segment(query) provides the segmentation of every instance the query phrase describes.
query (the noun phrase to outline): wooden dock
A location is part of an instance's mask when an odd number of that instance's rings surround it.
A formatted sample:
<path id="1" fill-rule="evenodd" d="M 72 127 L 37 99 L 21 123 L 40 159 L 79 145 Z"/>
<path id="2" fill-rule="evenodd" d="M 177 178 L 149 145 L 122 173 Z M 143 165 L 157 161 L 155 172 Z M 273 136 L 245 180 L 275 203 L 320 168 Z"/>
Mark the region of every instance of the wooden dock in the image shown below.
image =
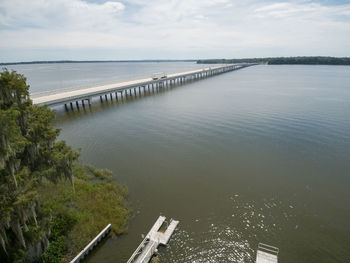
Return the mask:
<path id="1" fill-rule="evenodd" d="M 110 232 L 111 228 L 111 224 L 109 224 L 90 242 L 73 260 L 69 263 L 79 263 L 102 239 Z"/>
<path id="2" fill-rule="evenodd" d="M 159 245 L 167 245 L 168 242 L 175 229 L 179 222 L 175 220 L 170 219 L 170 224 L 168 224 L 166 229 L 164 232 L 160 231 L 163 224 L 167 224 L 166 217 L 160 215 L 159 217 L 149 232 L 127 262 L 128 263 L 148 263 L 156 252 Z"/>
<path id="3" fill-rule="evenodd" d="M 259 243 L 257 252 L 256 263 L 278 263 L 278 257 L 279 249 L 276 247 L 261 243 Z"/>

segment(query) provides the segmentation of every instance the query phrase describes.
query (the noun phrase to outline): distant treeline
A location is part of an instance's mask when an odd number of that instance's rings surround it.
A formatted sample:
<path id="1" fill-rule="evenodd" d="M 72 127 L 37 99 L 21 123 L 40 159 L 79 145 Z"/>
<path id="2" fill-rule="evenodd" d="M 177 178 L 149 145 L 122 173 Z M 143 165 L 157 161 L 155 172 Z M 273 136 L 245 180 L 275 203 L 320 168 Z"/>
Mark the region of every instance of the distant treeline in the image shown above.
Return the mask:
<path id="1" fill-rule="evenodd" d="M 59 60 L 57 61 L 40 61 L 20 62 L 8 62 L 0 63 L 0 66 L 11 65 L 31 64 L 46 64 L 65 63 L 116 63 L 114 62 L 121 63 L 140 62 L 196 62 L 196 60 L 90 60 L 86 61 L 74 60 Z"/>
<path id="2" fill-rule="evenodd" d="M 236 63 L 256 63 L 276 65 L 287 64 L 293 64 L 316 65 L 350 65 L 350 57 L 324 57 L 319 56 L 315 57 L 285 57 L 263 58 L 254 58 L 232 59 L 206 59 L 197 61 L 198 64 L 215 64 Z"/>

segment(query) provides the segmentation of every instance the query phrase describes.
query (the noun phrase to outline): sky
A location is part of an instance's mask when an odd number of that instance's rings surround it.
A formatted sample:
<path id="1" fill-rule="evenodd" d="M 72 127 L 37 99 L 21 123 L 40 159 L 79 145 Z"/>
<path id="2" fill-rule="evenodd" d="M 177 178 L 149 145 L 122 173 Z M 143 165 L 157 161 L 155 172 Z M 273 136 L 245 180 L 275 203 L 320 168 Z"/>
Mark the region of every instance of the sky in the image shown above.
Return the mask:
<path id="1" fill-rule="evenodd" d="M 320 0 L 316 1 L 306 0 L 277 1 L 269 0 L 118 0 L 0 0 L 0 62 L 47 60 L 106 60 L 163 59 L 235 58 L 289 56 L 350 56 L 350 1 L 330 0 Z"/>

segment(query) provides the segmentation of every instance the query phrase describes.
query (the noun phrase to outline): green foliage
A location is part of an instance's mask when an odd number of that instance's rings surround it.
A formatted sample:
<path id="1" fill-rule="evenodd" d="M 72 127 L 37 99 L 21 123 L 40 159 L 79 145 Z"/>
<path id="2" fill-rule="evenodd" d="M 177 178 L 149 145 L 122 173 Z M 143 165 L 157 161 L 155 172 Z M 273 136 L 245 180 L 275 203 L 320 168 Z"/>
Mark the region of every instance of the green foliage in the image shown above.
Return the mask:
<path id="1" fill-rule="evenodd" d="M 74 168 L 73 172 L 75 177 L 75 178 L 88 181 L 89 180 L 91 180 L 95 178 L 93 175 L 87 173 L 83 166 L 81 165 L 75 165 Z"/>
<path id="2" fill-rule="evenodd" d="M 41 186 L 41 180 L 46 179 L 57 182 L 59 178 L 68 178 L 73 186 L 73 166 L 79 155 L 63 142 L 55 142 L 60 130 L 53 129 L 51 124 L 55 113 L 46 107 L 38 107 L 33 105 L 29 97 L 29 87 L 24 76 L 14 71 L 10 72 L 5 69 L 0 75 L 0 258 L 0 262 L 27 261 L 33 261 L 40 256 L 41 250 L 47 246 L 47 236 L 50 229 L 50 216 L 41 210 L 38 195 L 38 190 Z"/>
<path id="3" fill-rule="evenodd" d="M 71 259 L 75 255 L 91 241 L 107 224 L 111 223 L 114 234 L 120 234 L 126 232 L 126 222 L 130 215 L 130 210 L 126 200 L 128 191 L 126 187 L 118 185 L 110 180 L 98 179 L 91 181 L 92 177 L 88 175 L 83 167 L 77 166 L 74 168 L 75 182 L 75 194 L 66 181 L 62 180 L 55 184 L 47 180 L 43 182 L 43 186 L 40 191 L 40 197 L 43 209 L 49 213 L 58 215 L 60 218 L 63 213 L 66 217 L 57 221 L 58 227 L 53 228 L 58 230 L 62 229 L 67 229 L 63 226 L 69 225 L 73 228 L 67 232 L 58 231 L 57 235 L 53 229 L 52 236 L 58 236 L 64 232 L 67 239 L 68 249 L 63 253 L 66 260 Z M 91 166 L 90 169 L 99 170 Z"/>
<path id="4" fill-rule="evenodd" d="M 64 236 L 59 236 L 58 238 L 50 243 L 48 247 L 45 251 L 42 257 L 42 262 L 47 263 L 58 263 L 62 262 L 64 256 L 64 252 L 67 248 L 67 244 L 66 239 Z"/>
<path id="5" fill-rule="evenodd" d="M 64 236 L 72 229 L 74 225 L 77 221 L 77 217 L 74 213 L 68 212 L 64 213 L 62 213 L 57 215 L 53 221 L 51 223 L 51 233 L 49 238 L 50 242 L 52 240 L 56 240 L 60 238 L 60 236 Z"/>
<path id="6" fill-rule="evenodd" d="M 88 165 L 85 165 L 86 169 L 94 176 L 100 179 L 106 179 L 110 180 L 112 177 L 112 172 L 110 170 L 106 169 L 97 169 L 91 165 L 90 164 L 86 164 Z"/>
<path id="7" fill-rule="evenodd" d="M 350 65 L 350 57 L 324 57 L 320 56 L 314 57 L 309 57 L 303 56 L 305 57 L 287 57 L 265 58 L 254 58 L 232 59 L 206 59 L 197 61 L 198 64 L 209 64 L 242 63 L 252 63 L 273 64 L 295 64 L 318 65 Z"/>
<path id="8" fill-rule="evenodd" d="M 50 244 L 42 256 L 42 262 L 47 263 L 58 263 L 62 262 L 65 253 L 67 249 L 67 245 L 68 245 L 66 236 L 70 230 L 74 227 L 74 225 L 77 221 L 77 217 L 74 213 L 68 212 L 63 212 L 55 216 L 54 220 L 50 223 L 51 229 L 51 233 L 49 237 Z"/>
<path id="9" fill-rule="evenodd" d="M 53 128 L 51 124 L 55 114 L 47 107 L 33 106 L 29 96 L 29 87 L 24 76 L 12 71 L 3 70 L 0 74 L 0 262 L 35 262 L 41 258 L 43 262 L 61 262 L 63 258 L 78 252 L 108 223 L 112 223 L 114 232 L 118 234 L 126 230 L 126 221 L 129 215 L 129 211 L 126 201 L 127 190 L 123 187 L 115 184 L 111 181 L 112 173 L 105 169 L 85 168 L 75 165 L 80 153 L 74 151 L 63 141 L 55 141 L 60 131 Z M 84 169 L 88 169 L 93 176 L 87 174 Z M 76 193 L 74 186 L 76 180 Z M 95 178 L 94 182 L 88 181 Z M 45 254 L 41 252 L 46 249 Z M 77 178 L 73 180 L 75 174 Z"/>
<path id="10" fill-rule="evenodd" d="M 314 65 L 350 65 L 350 58 L 345 58 L 325 57 L 283 57 L 281 58 L 273 58 L 268 60 L 267 63 L 270 64 L 295 64 Z"/>

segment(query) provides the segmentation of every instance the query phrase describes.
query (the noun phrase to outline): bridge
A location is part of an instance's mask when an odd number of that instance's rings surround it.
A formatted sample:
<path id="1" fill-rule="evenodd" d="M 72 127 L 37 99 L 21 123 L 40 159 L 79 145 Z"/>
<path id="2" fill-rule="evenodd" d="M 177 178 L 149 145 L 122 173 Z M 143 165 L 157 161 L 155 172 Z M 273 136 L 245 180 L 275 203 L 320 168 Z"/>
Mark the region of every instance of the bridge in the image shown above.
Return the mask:
<path id="1" fill-rule="evenodd" d="M 80 106 L 91 105 L 93 98 L 100 97 L 101 103 L 103 99 L 108 100 L 108 95 L 112 101 L 113 97 L 117 100 L 125 98 L 129 96 L 135 96 L 147 93 L 158 91 L 163 88 L 175 85 L 181 85 L 191 81 L 198 80 L 209 77 L 254 65 L 254 63 L 242 63 L 238 64 L 230 64 L 218 66 L 214 66 L 201 69 L 165 75 L 159 78 L 152 78 L 152 77 L 122 82 L 75 89 L 66 89 L 33 94 L 31 96 L 34 105 L 44 105 L 53 106 L 64 105 L 67 110 L 69 104 L 72 110 L 74 103 L 78 109 Z"/>

